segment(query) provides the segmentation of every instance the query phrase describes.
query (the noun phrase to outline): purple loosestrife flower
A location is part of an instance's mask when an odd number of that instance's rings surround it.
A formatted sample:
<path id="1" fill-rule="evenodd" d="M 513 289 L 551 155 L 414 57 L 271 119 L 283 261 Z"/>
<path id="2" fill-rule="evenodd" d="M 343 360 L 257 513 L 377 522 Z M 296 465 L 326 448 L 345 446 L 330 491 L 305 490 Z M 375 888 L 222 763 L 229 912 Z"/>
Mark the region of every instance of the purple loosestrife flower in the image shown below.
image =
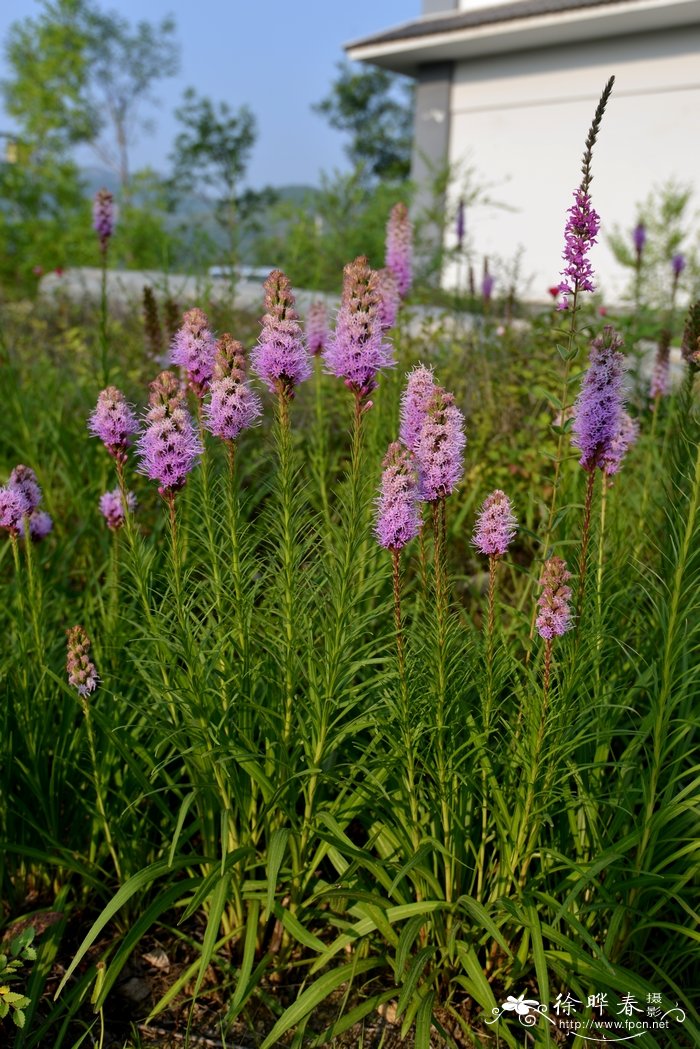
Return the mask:
<path id="1" fill-rule="evenodd" d="M 41 502 L 42 498 L 42 493 L 35 472 L 30 468 L 22 464 L 18 464 L 12 471 L 8 483 L 8 487 L 21 493 L 25 498 L 28 505 L 28 512 L 31 514 L 37 509 Z"/>
<path id="2" fill-rule="evenodd" d="M 202 447 L 190 415 L 185 406 L 185 395 L 176 376 L 171 371 L 164 371 L 150 384 L 149 409 L 146 416 L 146 427 L 138 441 L 137 450 L 141 460 L 139 471 L 158 483 L 160 495 L 169 497 L 184 486 L 189 473 L 196 464 L 202 452 Z"/>
<path id="3" fill-rule="evenodd" d="M 118 530 L 124 525 L 126 520 L 121 490 L 117 488 L 111 491 L 106 492 L 100 497 L 99 506 L 109 528 L 114 531 Z M 127 512 L 133 513 L 137 505 L 136 496 L 129 491 L 126 495 Z"/>
<path id="4" fill-rule="evenodd" d="M 264 283 L 266 312 L 263 318 L 261 335 L 251 357 L 254 369 L 271 392 L 290 398 L 294 396 L 295 387 L 310 376 L 312 372 L 311 360 L 304 344 L 303 335 L 289 279 L 279 270 L 273 270 Z"/>
<path id="5" fill-rule="evenodd" d="M 575 204 L 568 210 L 568 217 L 565 229 L 565 247 L 562 256 L 566 263 L 559 286 L 559 291 L 563 297 L 558 306 L 559 310 L 568 308 L 568 295 L 573 295 L 581 291 L 593 292 L 595 288 L 593 281 L 593 270 L 588 256 L 591 246 L 595 244 L 601 221 L 596 211 L 592 208 L 590 195 L 580 187 L 574 191 Z"/>
<path id="6" fill-rule="evenodd" d="M 306 340 L 307 350 L 315 356 L 320 355 L 326 347 L 329 333 L 326 303 L 321 300 L 316 300 L 309 307 L 306 323 Z"/>
<path id="7" fill-rule="evenodd" d="M 411 451 L 415 452 L 426 415 L 428 404 L 436 388 L 435 380 L 432 370 L 422 365 L 418 365 L 408 374 L 406 387 L 401 399 L 399 438 Z"/>
<path id="8" fill-rule="evenodd" d="M 97 404 L 88 421 L 88 428 L 91 434 L 99 438 L 104 444 L 111 456 L 121 463 L 126 462 L 126 450 L 130 443 L 132 435 L 138 431 L 138 421 L 131 407 L 127 402 L 123 393 L 114 386 L 109 386 L 99 393 Z"/>
<path id="9" fill-rule="evenodd" d="M 623 405 L 622 382 L 624 358 L 619 349 L 623 340 L 609 324 L 591 344 L 590 365 L 584 376 L 580 393 L 574 406 L 573 443 L 582 453 L 579 462 L 586 470 L 591 471 L 602 465 L 611 443 L 619 434 L 622 418 Z"/>
<path id="10" fill-rule="evenodd" d="M 53 529 L 53 521 L 51 517 L 47 512 L 35 509 L 28 518 L 30 539 L 37 543 L 47 537 Z M 24 539 L 25 535 L 25 523 L 23 519 L 20 526 L 20 534 Z"/>
<path id="11" fill-rule="evenodd" d="M 517 529 L 517 522 L 509 499 L 502 490 L 495 490 L 485 500 L 479 513 L 472 542 L 482 554 L 490 556 L 503 556 L 515 536 Z"/>
<path id="12" fill-rule="evenodd" d="M 393 365 L 391 344 L 384 342 L 379 309 L 380 301 L 377 274 L 370 268 L 366 258 L 361 256 L 344 267 L 343 293 L 334 331 L 329 339 L 328 347 L 324 353 L 324 359 L 328 372 L 344 380 L 347 387 L 353 391 L 359 401 L 367 397 L 377 385 L 376 376 L 379 369 Z"/>
<path id="13" fill-rule="evenodd" d="M 386 267 L 377 271 L 379 299 L 379 314 L 382 331 L 387 331 L 393 327 L 396 321 L 400 304 L 400 299 L 397 280 L 393 272 Z"/>
<path id="14" fill-rule="evenodd" d="M 242 344 L 236 341 L 228 334 L 224 334 L 219 341 L 214 368 L 214 376 L 210 384 L 211 402 L 204 407 L 205 427 L 214 435 L 226 440 L 233 440 L 245 429 L 251 426 L 262 414 L 262 404 L 257 394 L 250 386 L 247 380 L 245 354 Z"/>
<path id="15" fill-rule="evenodd" d="M 637 440 L 639 433 L 639 423 L 631 417 L 627 411 L 622 410 L 620 426 L 617 434 L 610 443 L 601 460 L 601 468 L 608 477 L 620 471 L 625 456 L 629 449 Z"/>
<path id="16" fill-rule="evenodd" d="M 454 396 L 440 387 L 436 387 L 427 403 L 425 415 L 416 445 L 415 452 L 419 476 L 419 498 L 430 503 L 450 495 L 461 478 L 463 470 L 463 454 L 466 443 L 463 414 L 455 405 Z"/>
<path id="17" fill-rule="evenodd" d="M 567 584 L 571 576 L 563 559 L 555 555 L 544 564 L 542 577 L 538 582 L 543 589 L 537 603 L 540 610 L 536 620 L 536 627 L 539 634 L 544 640 L 550 640 L 567 632 L 571 626 L 571 613 L 569 605 L 571 590 Z"/>
<path id="18" fill-rule="evenodd" d="M 401 549 L 419 533 L 421 525 L 417 489 L 418 481 L 413 454 L 398 442 L 390 444 L 383 463 L 383 471 L 377 507 L 375 534 L 381 546 L 392 551 Z"/>
<path id="19" fill-rule="evenodd" d="M 674 280 L 677 281 L 683 271 L 686 267 L 686 259 L 682 253 L 675 253 L 671 260 L 671 264 Z"/>
<path id="20" fill-rule="evenodd" d="M 184 368 L 187 373 L 189 385 L 199 399 L 204 397 L 212 375 L 216 348 L 216 341 L 208 326 L 209 322 L 204 312 L 198 308 L 194 308 L 184 313 L 182 325 L 176 333 L 171 344 L 171 362 Z"/>
<path id="21" fill-rule="evenodd" d="M 24 517 L 30 515 L 30 505 L 25 494 L 21 490 L 7 486 L 0 487 L 0 528 L 5 528 L 13 537 L 21 534 Z"/>
<path id="22" fill-rule="evenodd" d="M 640 260 L 647 240 L 646 228 L 643 222 L 640 221 L 635 228 L 632 235 L 634 247 L 637 255 L 638 260 Z"/>
<path id="23" fill-rule="evenodd" d="M 404 298 L 410 289 L 412 281 L 412 240 L 413 232 L 406 205 L 402 203 L 398 203 L 392 208 L 387 225 L 385 264 L 393 272 L 396 278 L 400 297 Z"/>
<path id="24" fill-rule="evenodd" d="M 69 685 L 75 688 L 80 696 L 84 697 L 95 691 L 99 680 L 95 666 L 89 656 L 91 643 L 82 626 L 77 625 L 67 630 L 67 658 L 66 667 Z"/>
<path id="25" fill-rule="evenodd" d="M 101 252 L 106 253 L 109 240 L 113 233 L 116 219 L 116 210 L 112 194 L 107 189 L 103 188 L 96 193 L 93 203 L 93 228 L 99 237 Z"/>

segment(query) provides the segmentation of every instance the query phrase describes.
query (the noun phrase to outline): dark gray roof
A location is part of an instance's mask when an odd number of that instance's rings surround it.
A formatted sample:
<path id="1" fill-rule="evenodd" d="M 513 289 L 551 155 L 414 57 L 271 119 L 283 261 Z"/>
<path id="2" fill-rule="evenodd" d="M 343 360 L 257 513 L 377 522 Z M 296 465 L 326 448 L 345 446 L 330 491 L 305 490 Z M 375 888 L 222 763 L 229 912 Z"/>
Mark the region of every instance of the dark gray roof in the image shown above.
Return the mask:
<path id="1" fill-rule="evenodd" d="M 420 38 L 427 36 L 539 16 L 627 3 L 632 0 L 514 0 L 512 2 L 490 7 L 416 20 L 378 34 L 358 40 L 346 45 L 346 49 L 369 46 Z"/>

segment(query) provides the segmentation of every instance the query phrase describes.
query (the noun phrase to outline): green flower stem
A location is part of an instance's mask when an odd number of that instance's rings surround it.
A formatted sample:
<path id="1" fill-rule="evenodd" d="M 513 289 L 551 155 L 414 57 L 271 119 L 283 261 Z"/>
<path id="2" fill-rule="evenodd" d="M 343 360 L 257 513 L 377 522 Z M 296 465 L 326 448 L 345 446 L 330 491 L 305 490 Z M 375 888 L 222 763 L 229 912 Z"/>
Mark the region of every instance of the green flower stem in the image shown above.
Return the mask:
<path id="1" fill-rule="evenodd" d="M 293 473 L 291 431 L 289 413 L 289 399 L 285 391 L 279 391 L 277 403 L 277 429 L 279 469 L 281 500 L 281 516 L 280 557 L 282 572 L 282 618 L 285 650 L 284 661 L 283 742 L 286 754 L 292 732 L 294 689 L 294 653 L 295 643 L 294 590 L 294 543 L 293 514 Z"/>
<path id="2" fill-rule="evenodd" d="M 406 786 L 411 816 L 411 837 L 414 851 L 418 850 L 421 841 L 416 791 L 415 758 L 411 728 L 410 708 L 405 656 L 405 642 L 402 623 L 400 553 L 399 549 L 392 549 L 392 575 L 394 606 L 394 615 L 400 691 L 401 730 L 403 735 L 406 767 Z"/>
<path id="3" fill-rule="evenodd" d="M 577 630 L 579 629 L 584 605 L 590 533 L 591 515 L 595 481 L 596 470 L 592 469 L 587 472 L 587 481 L 582 532 L 580 555 L 577 609 Z"/>
<path id="4" fill-rule="evenodd" d="M 107 328 L 108 320 L 107 277 L 107 245 L 104 244 L 101 255 L 101 285 L 99 331 L 100 351 L 103 386 L 109 386 L 108 334 Z"/>
<path id="5" fill-rule="evenodd" d="M 29 520 L 25 517 L 24 524 L 24 546 L 27 569 L 28 593 L 28 601 L 37 661 L 42 672 L 46 666 L 46 658 L 42 627 L 43 619 L 43 598 L 41 581 L 36 571 L 33 543 L 30 537 Z"/>
<path id="6" fill-rule="evenodd" d="M 312 464 L 316 474 L 325 526 L 326 536 L 331 534 L 331 520 L 327 481 L 328 467 L 327 424 L 324 412 L 322 376 L 321 359 L 316 358 L 314 374 L 314 404 L 315 412 L 312 436 Z"/>
<path id="7" fill-rule="evenodd" d="M 81 705 L 85 719 L 95 790 L 97 807 L 101 821 L 106 843 L 113 862 L 118 881 L 121 881 L 121 868 L 111 832 L 104 801 L 102 780 L 100 774 L 93 726 L 89 703 L 87 696 L 80 696 Z"/>
<path id="8" fill-rule="evenodd" d="M 435 586 L 437 661 L 436 697 L 437 701 L 436 718 L 436 757 L 438 786 L 440 801 L 442 834 L 445 851 L 444 857 L 445 877 L 445 899 L 450 904 L 453 899 L 453 859 L 451 855 L 452 841 L 452 831 L 450 815 L 450 799 L 452 791 L 447 765 L 445 744 L 447 688 L 446 671 L 447 625 L 449 609 L 446 562 L 446 514 L 445 497 L 431 503 L 434 541 L 434 574 Z"/>

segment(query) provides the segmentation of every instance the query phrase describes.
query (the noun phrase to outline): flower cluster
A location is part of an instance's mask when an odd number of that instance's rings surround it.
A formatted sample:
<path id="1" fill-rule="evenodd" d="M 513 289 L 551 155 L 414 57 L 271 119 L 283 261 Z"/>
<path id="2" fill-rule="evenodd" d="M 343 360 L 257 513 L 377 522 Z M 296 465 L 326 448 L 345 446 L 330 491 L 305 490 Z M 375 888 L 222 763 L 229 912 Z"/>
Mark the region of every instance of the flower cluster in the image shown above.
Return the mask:
<path id="1" fill-rule="evenodd" d="M 93 228 L 99 237 L 101 252 L 106 252 L 109 240 L 113 233 L 115 224 L 116 212 L 113 196 L 107 189 L 103 188 L 96 193 L 93 203 Z"/>
<path id="2" fill-rule="evenodd" d="M 254 369 L 267 386 L 270 392 L 291 398 L 297 385 L 310 376 L 312 372 L 310 357 L 304 345 L 303 335 L 289 280 L 280 270 L 273 270 L 264 283 L 266 312 L 263 318 L 261 335 L 251 357 Z"/>
<path id="3" fill-rule="evenodd" d="M 435 378 L 431 369 L 423 365 L 418 365 L 407 375 L 407 383 L 401 400 L 400 417 L 400 439 L 410 450 L 415 452 L 420 434 L 424 421 L 428 403 L 436 388 Z"/>
<path id="4" fill-rule="evenodd" d="M 587 470 L 602 469 L 611 444 L 619 435 L 622 422 L 623 403 L 622 384 L 624 357 L 619 351 L 623 340 L 609 324 L 591 344 L 590 365 L 584 376 L 581 391 L 574 406 L 573 443 L 582 453 L 579 462 Z"/>
<path id="5" fill-rule="evenodd" d="M 653 401 L 666 395 L 668 391 L 670 366 L 670 347 L 671 333 L 668 329 L 664 329 L 660 337 L 650 383 L 649 398 Z"/>
<path id="6" fill-rule="evenodd" d="M 122 464 L 126 459 L 126 451 L 131 441 L 131 436 L 138 431 L 138 420 L 122 392 L 114 386 L 109 386 L 99 393 L 97 404 L 89 418 L 88 427 L 91 434 L 101 440 L 112 457 Z"/>
<path id="7" fill-rule="evenodd" d="M 235 440 L 241 431 L 251 426 L 262 414 L 262 405 L 258 396 L 247 382 L 245 352 L 241 343 L 236 341 L 228 334 L 224 334 L 218 342 L 213 377 L 210 385 L 211 393 L 211 400 L 204 408 L 205 427 L 214 435 L 226 440 Z"/>
<path id="8" fill-rule="evenodd" d="M 417 494 L 418 481 L 413 454 L 398 442 L 394 442 L 389 447 L 383 463 L 383 470 L 379 497 L 377 501 L 377 515 L 375 533 L 381 546 L 392 551 L 401 549 L 419 533 L 421 525 Z"/>
<path id="9" fill-rule="evenodd" d="M 109 528 L 114 531 L 119 530 L 125 523 L 126 518 L 124 502 L 120 488 L 103 493 L 99 501 L 99 508 L 104 517 Z M 126 512 L 132 513 L 136 510 L 137 501 L 134 493 L 126 492 Z"/>
<path id="10" fill-rule="evenodd" d="M 150 384 L 149 407 L 146 417 L 146 427 L 138 441 L 137 448 L 140 459 L 140 471 L 159 484 L 159 492 L 165 496 L 171 495 L 184 486 L 189 473 L 196 464 L 203 450 L 190 415 L 185 405 L 185 395 L 176 376 L 171 371 L 164 371 Z"/>
<path id="11" fill-rule="evenodd" d="M 79 695 L 84 697 L 95 691 L 99 680 L 95 666 L 89 657 L 90 641 L 82 626 L 77 625 L 67 630 L 67 656 L 66 667 L 69 684 L 76 689 Z"/>
<path id="12" fill-rule="evenodd" d="M 637 440 L 639 433 L 639 423 L 631 417 L 627 411 L 622 409 L 620 424 L 617 434 L 609 443 L 601 456 L 600 467 L 609 477 L 618 472 L 629 449 Z"/>
<path id="13" fill-rule="evenodd" d="M 328 324 L 326 304 L 323 300 L 317 300 L 310 305 L 307 316 L 306 325 L 306 343 L 308 352 L 316 356 L 320 355 L 326 347 L 328 338 Z"/>
<path id="14" fill-rule="evenodd" d="M 12 470 L 7 485 L 0 489 L 0 527 L 5 528 L 12 535 L 25 537 L 25 522 L 28 522 L 30 540 L 39 541 L 44 538 L 52 531 L 53 521 L 49 514 L 39 509 L 42 498 L 42 493 L 34 470 L 20 463 Z"/>
<path id="15" fill-rule="evenodd" d="M 171 344 L 171 362 L 184 368 L 187 374 L 190 386 L 199 399 L 204 397 L 212 375 L 216 350 L 216 341 L 210 329 L 208 320 L 204 312 L 197 307 L 184 313 L 182 325 L 176 333 Z"/>
<path id="16" fill-rule="evenodd" d="M 377 274 L 370 267 L 366 258 L 361 256 L 344 267 L 343 293 L 334 331 L 330 338 L 324 354 L 324 361 L 329 372 L 345 381 L 346 385 L 361 399 L 366 398 L 376 386 L 376 375 L 381 368 L 393 365 L 391 344 L 384 342 L 379 308 L 380 298 Z"/>
<path id="17" fill-rule="evenodd" d="M 474 535 L 472 542 L 482 554 L 490 556 L 502 556 L 506 551 L 517 531 L 517 521 L 509 499 L 502 490 L 495 490 L 485 500 L 478 516 Z"/>
<path id="18" fill-rule="evenodd" d="M 379 312 L 381 328 L 386 331 L 392 328 L 396 322 L 400 303 L 400 298 L 398 288 L 398 283 L 394 274 L 391 270 L 386 267 L 377 271 L 379 299 Z"/>
<path id="19" fill-rule="evenodd" d="M 461 478 L 463 467 L 462 461 L 466 442 L 463 413 L 456 406 L 454 396 L 437 385 L 426 405 L 424 417 L 415 448 L 419 477 L 419 496 L 423 501 L 432 502 L 450 495 Z"/>
<path id="20" fill-rule="evenodd" d="M 540 610 L 536 620 L 536 627 L 539 634 L 544 640 L 550 640 L 567 632 L 571 626 L 571 613 L 569 605 L 571 590 L 567 584 L 571 577 L 564 560 L 555 555 L 544 564 L 542 577 L 538 582 L 543 589 L 537 603 Z"/>
<path id="21" fill-rule="evenodd" d="M 647 240 L 646 228 L 643 222 L 639 221 L 633 232 L 633 242 L 638 262 L 641 261 L 641 257 Z"/>
<path id="22" fill-rule="evenodd" d="M 568 211 L 568 218 L 565 228 L 565 247 L 562 256 L 566 263 L 558 289 L 563 297 L 557 308 L 565 309 L 569 306 L 566 296 L 575 294 L 579 291 L 593 292 L 595 288 L 593 281 L 593 269 L 588 256 L 591 246 L 595 244 L 601 221 L 596 211 L 592 208 L 589 194 L 579 187 L 574 193 L 575 203 Z"/>
<path id="23" fill-rule="evenodd" d="M 386 253 L 385 257 L 386 267 L 395 274 L 400 297 L 404 298 L 410 289 L 412 281 L 412 242 L 413 232 L 406 205 L 398 202 L 391 210 L 386 232 Z"/>

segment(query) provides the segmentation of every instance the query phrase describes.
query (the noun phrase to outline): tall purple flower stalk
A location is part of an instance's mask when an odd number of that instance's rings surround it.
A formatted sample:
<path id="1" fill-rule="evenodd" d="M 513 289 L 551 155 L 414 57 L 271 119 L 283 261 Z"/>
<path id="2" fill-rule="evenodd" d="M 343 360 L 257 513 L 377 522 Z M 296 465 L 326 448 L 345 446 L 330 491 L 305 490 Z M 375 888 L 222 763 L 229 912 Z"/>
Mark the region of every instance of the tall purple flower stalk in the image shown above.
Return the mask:
<path id="1" fill-rule="evenodd" d="M 96 193 L 93 203 L 93 228 L 98 235 L 102 254 L 106 253 L 109 241 L 114 231 L 116 216 L 116 210 L 113 195 L 104 187 Z"/>
<path id="2" fill-rule="evenodd" d="M 400 305 L 400 299 L 396 277 L 391 270 L 386 267 L 377 271 L 379 302 L 380 323 L 383 331 L 387 331 L 395 325 Z"/>
<path id="3" fill-rule="evenodd" d="M 683 271 L 686 267 L 686 261 L 685 256 L 681 253 L 677 253 L 672 256 L 671 263 L 672 273 L 675 281 L 677 281 Z"/>
<path id="4" fill-rule="evenodd" d="M 371 406 L 366 399 L 377 385 L 376 376 L 381 367 L 393 366 L 392 346 L 384 341 L 380 312 L 379 284 L 376 272 L 371 269 L 366 258 L 362 255 L 344 267 L 343 293 L 334 331 L 329 340 L 324 356 L 324 361 L 329 372 L 345 381 L 346 386 L 355 394 L 357 405 Z"/>
<path id="5" fill-rule="evenodd" d="M 139 429 L 137 418 L 122 392 L 114 386 L 109 386 L 99 393 L 97 404 L 88 421 L 88 430 L 102 441 L 110 455 L 122 465 L 126 460 L 126 453 L 132 437 Z"/>
<path id="6" fill-rule="evenodd" d="M 569 304 L 567 296 L 577 296 L 580 291 L 594 292 L 595 288 L 593 267 L 588 256 L 591 248 L 595 244 L 600 225 L 599 215 L 592 206 L 590 194 L 579 186 L 574 192 L 574 203 L 568 211 L 568 217 L 565 228 L 565 244 L 563 255 L 566 265 L 562 273 L 563 278 L 559 285 L 559 291 L 563 297 L 558 305 L 558 309 L 567 309 Z"/>
<path id="7" fill-rule="evenodd" d="M 0 488 L 0 528 L 6 529 L 10 536 L 16 538 L 22 531 L 24 517 L 30 514 L 28 498 L 22 492 L 7 485 Z"/>
<path id="8" fill-rule="evenodd" d="M 38 542 L 52 532 L 53 522 L 49 514 L 39 509 L 42 498 L 42 493 L 35 472 L 27 466 L 19 464 L 11 472 L 7 486 L 0 488 L 0 527 L 6 528 L 12 536 L 26 537 L 26 525 L 28 524 L 29 538 Z"/>
<path id="9" fill-rule="evenodd" d="M 200 308 L 194 308 L 184 313 L 182 325 L 176 333 L 171 344 L 171 362 L 184 368 L 187 374 L 189 385 L 200 400 L 204 397 L 212 376 L 217 343 L 209 327 L 209 323 L 205 313 Z"/>
<path id="10" fill-rule="evenodd" d="M 616 474 L 621 469 L 625 456 L 639 436 L 639 423 L 631 417 L 627 411 L 623 409 L 617 434 L 610 442 L 601 460 L 601 468 L 607 477 Z"/>
<path id="11" fill-rule="evenodd" d="M 649 393 L 650 400 L 656 404 L 660 398 L 664 397 L 668 393 L 670 372 L 670 347 L 671 333 L 670 329 L 664 329 L 660 336 L 650 382 Z"/>
<path id="12" fill-rule="evenodd" d="M 588 471 L 592 471 L 597 467 L 601 468 L 610 444 L 618 435 L 622 419 L 623 403 L 622 380 L 623 376 L 624 356 L 619 350 L 624 341 L 611 325 L 606 325 L 602 334 L 591 342 L 590 365 L 584 377 L 580 393 L 574 407 L 573 443 L 581 451 L 580 464 Z"/>
<path id="13" fill-rule="evenodd" d="M 458 250 L 461 251 L 463 247 L 466 224 L 465 207 L 464 200 L 460 198 L 458 205 L 456 219 L 456 226 L 455 230 Z"/>
<path id="14" fill-rule="evenodd" d="M 377 514 L 375 528 L 375 533 L 381 546 L 391 551 L 400 550 L 409 542 L 419 534 L 421 523 L 418 505 L 418 478 L 413 454 L 398 442 L 390 444 L 383 463 L 383 470 L 379 497 L 377 503 Z"/>
<path id="15" fill-rule="evenodd" d="M 77 625 L 67 630 L 67 657 L 66 668 L 69 684 L 76 689 L 80 697 L 85 697 L 95 691 L 99 680 L 95 666 L 89 655 L 91 644 L 83 626 Z"/>
<path id="16" fill-rule="evenodd" d="M 405 298 L 412 284 L 413 246 L 412 242 L 413 232 L 406 205 L 400 202 L 393 206 L 387 225 L 385 264 L 394 274 L 396 278 L 400 297 Z"/>
<path id="17" fill-rule="evenodd" d="M 537 603 L 539 610 L 536 622 L 537 631 L 543 639 L 550 641 L 555 637 L 561 636 L 569 630 L 572 624 L 570 606 L 571 590 L 568 585 L 571 575 L 564 560 L 555 555 L 544 564 L 542 575 L 539 581 L 542 591 Z"/>
<path id="18" fill-rule="evenodd" d="M 436 388 L 435 378 L 431 369 L 423 365 L 418 365 L 407 375 L 407 383 L 401 399 L 400 416 L 400 439 L 411 451 L 415 452 L 424 422 L 428 404 Z"/>
<path id="19" fill-rule="evenodd" d="M 414 448 L 419 474 L 419 496 L 423 501 L 432 502 L 443 499 L 450 495 L 461 478 L 463 470 L 463 455 L 466 444 L 466 436 L 464 430 L 464 416 L 455 403 L 454 396 L 441 387 L 436 386 L 427 402 L 419 434 Z"/>
<path id="20" fill-rule="evenodd" d="M 326 304 L 323 300 L 317 300 L 310 304 L 307 316 L 306 325 L 306 344 L 308 352 L 318 357 L 326 347 L 329 333 L 328 328 L 328 320 Z"/>
<path id="21" fill-rule="evenodd" d="M 126 519 L 126 513 L 134 513 L 137 503 L 135 495 L 131 492 L 127 492 L 123 499 L 120 487 L 103 494 L 100 498 L 99 505 L 100 510 L 103 515 L 110 530 L 117 531 L 124 526 Z"/>
<path id="22" fill-rule="evenodd" d="M 191 417 L 186 407 L 185 394 L 175 374 L 169 371 L 164 371 L 150 384 L 149 409 L 146 416 L 146 426 L 137 443 L 137 451 L 140 458 L 139 470 L 159 485 L 159 492 L 171 504 L 175 493 L 182 488 L 202 453 L 202 447 Z"/>
<path id="23" fill-rule="evenodd" d="M 482 280 L 482 296 L 485 306 L 488 306 L 491 302 L 495 280 L 493 276 L 485 269 Z"/>
<path id="24" fill-rule="evenodd" d="M 292 399 L 297 386 L 311 375 L 312 369 L 310 357 L 304 344 L 303 334 L 289 280 L 283 272 L 276 270 L 271 272 L 265 282 L 265 314 L 262 321 L 262 331 L 257 345 L 251 355 L 251 361 L 256 372 L 272 393 L 276 393 L 284 399 Z"/>
<path id="25" fill-rule="evenodd" d="M 641 220 L 636 226 L 632 235 L 633 243 L 638 262 L 640 261 L 647 241 L 647 234 L 645 225 Z"/>
<path id="26" fill-rule="evenodd" d="M 495 490 L 485 499 L 478 516 L 472 543 L 481 553 L 490 557 L 499 557 L 505 554 L 517 531 L 517 521 L 508 497 L 502 490 Z"/>
<path id="27" fill-rule="evenodd" d="M 235 340 L 228 334 L 224 334 L 218 342 L 213 377 L 210 385 L 211 401 L 204 408 L 205 427 L 214 435 L 228 441 L 235 440 L 243 430 L 249 428 L 262 414 L 262 404 L 257 394 L 251 387 L 247 378 L 245 352 L 241 343 Z"/>

